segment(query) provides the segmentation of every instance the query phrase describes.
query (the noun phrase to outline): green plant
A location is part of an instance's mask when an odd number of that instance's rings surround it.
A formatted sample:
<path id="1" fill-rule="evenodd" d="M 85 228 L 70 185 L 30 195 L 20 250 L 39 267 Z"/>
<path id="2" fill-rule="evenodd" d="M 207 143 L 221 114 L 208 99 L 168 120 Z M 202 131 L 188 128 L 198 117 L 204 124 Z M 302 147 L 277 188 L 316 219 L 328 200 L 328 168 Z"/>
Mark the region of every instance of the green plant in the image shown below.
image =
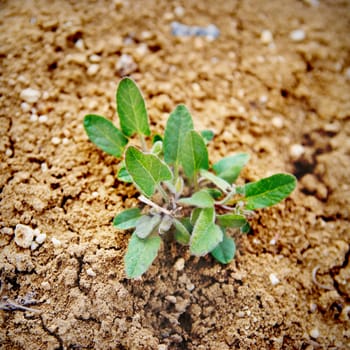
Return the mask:
<path id="1" fill-rule="evenodd" d="M 288 174 L 277 174 L 261 180 L 240 186 L 234 184 L 242 169 L 249 159 L 248 154 L 240 153 L 225 157 L 218 162 L 210 166 L 206 144 L 213 139 L 213 133 L 209 131 L 199 133 L 194 130 L 192 117 L 185 105 L 178 105 L 170 115 L 166 125 L 164 136 L 154 135 L 150 150 L 146 138 L 151 136 L 145 103 L 140 91 L 134 81 L 126 77 L 120 81 L 116 95 L 117 107 L 121 131 L 105 118 L 97 115 L 87 115 L 84 119 L 84 126 L 90 140 L 105 152 L 118 158 L 123 157 L 117 176 L 120 180 L 133 183 L 141 194 L 138 198 L 142 204 L 138 207 L 127 209 L 116 216 L 113 223 L 116 228 L 125 230 L 134 229 L 125 257 L 125 265 L 126 275 L 130 278 L 140 277 L 154 261 L 161 244 L 161 235 L 172 234 L 176 241 L 189 247 L 190 253 L 197 256 L 202 256 L 210 253 L 219 263 L 228 264 L 233 258 L 236 250 L 233 238 L 227 232 L 229 228 L 239 229 L 243 233 L 249 232 L 250 228 L 247 218 L 253 210 L 274 205 L 288 196 L 296 187 L 296 178 Z M 126 147 L 128 142 L 136 133 L 140 140 L 140 148 L 133 146 Z"/>

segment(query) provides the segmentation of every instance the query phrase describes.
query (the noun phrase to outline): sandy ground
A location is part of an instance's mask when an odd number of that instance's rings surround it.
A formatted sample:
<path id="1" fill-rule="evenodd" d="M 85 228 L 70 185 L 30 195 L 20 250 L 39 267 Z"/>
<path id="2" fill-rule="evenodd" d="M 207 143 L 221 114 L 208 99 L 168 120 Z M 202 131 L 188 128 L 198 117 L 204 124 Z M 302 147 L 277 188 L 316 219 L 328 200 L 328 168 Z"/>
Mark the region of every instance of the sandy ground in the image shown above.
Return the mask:
<path id="1" fill-rule="evenodd" d="M 1 215 L 0 260 L 2 309 L 11 301 L 40 311 L 0 310 L 0 343 L 2 349 L 287 349 L 348 349 L 350 345 L 349 309 L 350 303 L 350 212 L 350 124 L 350 2 L 337 0 L 281 1 L 99 1 L 13 1 L 0 2 L 0 130 L 1 136 L 0 211 Z M 137 81 L 146 98 L 153 129 L 162 133 L 168 115 L 178 103 L 185 103 L 191 109 L 197 129 L 213 129 L 216 135 L 209 147 L 212 162 L 233 152 L 248 152 L 252 158 L 239 181 L 251 181 L 282 171 L 294 173 L 299 179 L 297 190 L 281 204 L 260 212 L 251 220 L 253 235 L 237 236 L 238 250 L 236 259 L 227 266 L 218 265 L 209 257 L 198 259 L 189 255 L 187 250 L 174 243 L 164 244 L 157 260 L 141 281 L 129 281 L 124 276 L 123 259 L 130 233 L 115 230 L 110 223 L 118 212 L 136 203 L 136 190 L 116 180 L 117 160 L 104 154 L 88 141 L 82 126 L 83 115 L 93 112 L 117 121 L 115 110 L 115 90 L 122 75 L 130 75 Z M 176 37 L 171 34 L 172 21 L 201 26 L 216 24 L 221 34 L 215 41 L 199 37 Z M 44 242 L 34 249 L 18 247 L 13 232 L 18 223 L 46 234 Z M 125 57 L 132 60 L 125 66 Z"/>

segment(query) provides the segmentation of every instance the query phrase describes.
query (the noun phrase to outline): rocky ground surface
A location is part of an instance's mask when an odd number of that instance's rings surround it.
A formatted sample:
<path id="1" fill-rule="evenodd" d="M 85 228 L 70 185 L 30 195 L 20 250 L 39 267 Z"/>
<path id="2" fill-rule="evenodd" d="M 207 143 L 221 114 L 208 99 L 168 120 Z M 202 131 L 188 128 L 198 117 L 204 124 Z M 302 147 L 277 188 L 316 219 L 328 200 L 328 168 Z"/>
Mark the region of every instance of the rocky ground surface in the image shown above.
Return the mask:
<path id="1" fill-rule="evenodd" d="M 349 307 L 350 303 L 350 211 L 350 34 L 350 2 L 345 0 L 273 1 L 121 1 L 11 1 L 0 2 L 0 155 L 1 159 L 0 192 L 0 262 L 1 282 L 0 341 L 2 349 L 223 349 L 348 349 L 350 345 Z M 168 115 L 178 103 L 185 103 L 192 112 L 197 129 L 213 129 L 216 137 L 209 147 L 212 162 L 233 152 L 248 152 L 252 158 L 239 181 L 251 181 L 282 171 L 294 173 L 299 180 L 297 190 L 281 204 L 259 212 L 251 221 L 253 234 L 237 237 L 238 251 L 236 259 L 227 266 L 218 265 L 209 257 L 198 259 L 189 255 L 187 250 L 174 243 L 165 244 L 148 273 L 139 281 L 126 280 L 123 268 L 123 258 L 130 233 L 115 230 L 110 223 L 118 212 L 136 204 L 136 190 L 116 180 L 117 160 L 104 154 L 88 141 L 82 126 L 83 116 L 88 113 L 102 114 L 116 122 L 115 91 L 120 78 L 128 74 L 137 81 L 145 96 L 153 129 L 162 132 Z M 205 27 L 213 23 L 220 31 L 219 37 L 185 37 L 172 35 L 172 22 Z"/>

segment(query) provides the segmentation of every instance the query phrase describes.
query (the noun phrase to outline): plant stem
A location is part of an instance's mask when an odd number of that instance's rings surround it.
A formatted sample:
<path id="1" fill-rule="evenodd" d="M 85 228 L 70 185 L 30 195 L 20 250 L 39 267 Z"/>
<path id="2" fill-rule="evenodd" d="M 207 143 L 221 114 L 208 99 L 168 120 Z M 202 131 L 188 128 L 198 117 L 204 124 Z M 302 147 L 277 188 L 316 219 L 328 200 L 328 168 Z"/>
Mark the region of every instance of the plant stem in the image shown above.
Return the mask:
<path id="1" fill-rule="evenodd" d="M 169 201 L 169 197 L 165 191 L 161 186 L 159 183 L 157 187 L 162 196 L 166 202 L 167 203 L 169 203 L 170 199 Z"/>
<path id="2" fill-rule="evenodd" d="M 196 192 L 199 190 L 198 176 L 198 173 L 196 172 L 193 177 L 193 181 L 195 193 Z"/>
<path id="3" fill-rule="evenodd" d="M 166 209 L 163 208 L 158 205 L 146 197 L 142 195 L 140 197 L 139 195 L 139 200 L 144 203 L 152 207 L 161 212 L 170 216 L 172 215 L 171 212 Z"/>
<path id="4" fill-rule="evenodd" d="M 144 135 L 143 134 L 139 134 L 140 144 L 141 142 L 141 147 L 144 152 L 147 152 L 148 151 L 147 146 Z"/>

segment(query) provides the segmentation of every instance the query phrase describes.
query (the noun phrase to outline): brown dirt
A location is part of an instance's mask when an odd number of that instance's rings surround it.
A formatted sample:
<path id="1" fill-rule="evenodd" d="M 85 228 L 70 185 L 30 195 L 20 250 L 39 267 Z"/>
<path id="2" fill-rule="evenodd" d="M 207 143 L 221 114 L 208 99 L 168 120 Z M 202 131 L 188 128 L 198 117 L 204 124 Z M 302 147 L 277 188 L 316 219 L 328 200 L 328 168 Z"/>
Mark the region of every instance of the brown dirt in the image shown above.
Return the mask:
<path id="1" fill-rule="evenodd" d="M 350 211 L 350 113 L 350 1 L 320 0 L 318 6 L 312 6 L 313 1 L 140 1 L 13 1 L 1 1 L 0 60 L 1 204 L 1 295 L 14 300 L 32 295 L 40 303 L 30 306 L 42 312 L 0 311 L 0 342 L 2 349 L 350 349 L 349 305 L 350 301 Z M 218 265 L 209 257 L 197 259 L 176 244 L 166 244 L 148 273 L 139 281 L 126 280 L 123 270 L 123 257 L 130 234 L 113 229 L 111 221 L 117 212 L 135 203 L 135 190 L 118 182 L 115 177 L 118 162 L 89 143 L 82 127 L 82 117 L 93 111 L 116 121 L 114 94 L 122 72 L 116 66 L 121 54 L 131 54 L 136 64 L 131 73 L 144 92 L 154 130 L 162 131 L 168 114 L 177 103 L 184 103 L 191 109 L 198 129 L 210 128 L 216 131 L 215 142 L 209 147 L 212 162 L 232 152 L 247 151 L 252 158 L 241 180 L 253 180 L 281 171 L 293 172 L 299 179 L 298 188 L 289 199 L 270 209 L 259 212 L 252 220 L 253 234 L 238 238 L 238 255 L 229 266 Z M 190 25 L 216 24 L 222 31 L 215 42 L 199 38 L 176 38 L 170 34 L 170 24 L 175 19 Z M 18 247 L 11 232 L 19 222 L 48 234 L 45 243 L 34 251 Z M 29 86 L 43 93 L 37 102 L 22 107 L 21 91 Z M 294 29 L 303 29 L 307 37 L 299 43 L 289 37 Z M 264 44 L 259 36 L 267 28 L 273 35 L 273 43 Z M 93 54 L 99 56 L 97 74 L 90 69 Z M 177 271 L 176 263 L 183 256 L 185 267 Z M 273 286 L 269 277 L 273 272 L 280 282 Z M 312 281 L 312 271 L 318 267 L 317 284 Z M 54 248 L 52 238 L 60 239 L 62 246 Z M 184 8 L 183 18 L 176 14 L 180 5 Z"/>

